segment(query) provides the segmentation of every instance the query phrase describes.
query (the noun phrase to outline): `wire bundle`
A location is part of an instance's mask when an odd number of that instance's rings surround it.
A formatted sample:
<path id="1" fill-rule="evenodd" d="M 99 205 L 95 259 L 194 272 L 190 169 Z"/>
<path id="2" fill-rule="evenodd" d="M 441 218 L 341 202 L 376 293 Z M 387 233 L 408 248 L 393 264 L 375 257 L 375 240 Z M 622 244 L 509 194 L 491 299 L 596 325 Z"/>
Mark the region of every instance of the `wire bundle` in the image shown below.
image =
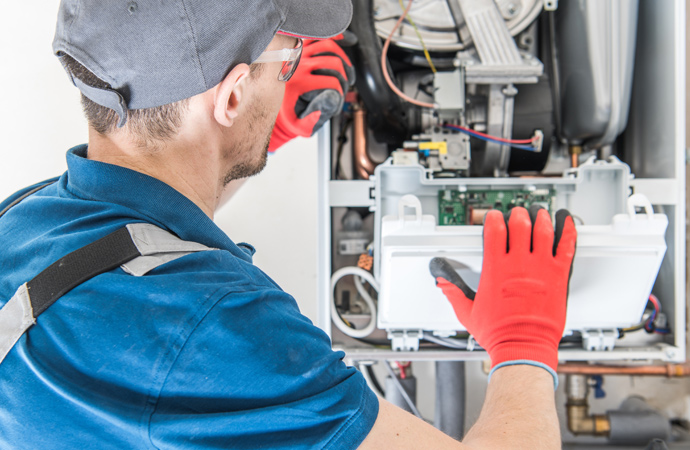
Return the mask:
<path id="1" fill-rule="evenodd" d="M 650 294 L 648 301 L 653 307 L 652 313 L 646 319 L 643 314 L 643 319 L 639 324 L 626 328 L 619 329 L 620 332 L 624 333 L 636 331 L 643 329 L 649 333 L 668 334 L 671 332 L 670 328 L 660 328 L 655 325 L 655 321 L 661 313 L 661 305 L 658 299 L 654 294 Z"/>
<path id="2" fill-rule="evenodd" d="M 471 136 L 484 141 L 497 143 L 501 145 L 506 145 L 511 147 L 536 152 L 540 150 L 534 146 L 536 138 L 524 139 L 507 139 L 490 135 L 468 128 L 457 125 L 447 123 L 442 126 L 447 129 L 451 129 Z"/>
<path id="3" fill-rule="evenodd" d="M 649 302 L 653 304 L 654 309 L 649 319 L 644 323 L 644 329 L 649 333 L 667 334 L 671 332 L 669 328 L 657 328 L 654 322 L 657 317 L 661 311 L 661 306 L 659 301 L 656 296 L 650 293 Z"/>

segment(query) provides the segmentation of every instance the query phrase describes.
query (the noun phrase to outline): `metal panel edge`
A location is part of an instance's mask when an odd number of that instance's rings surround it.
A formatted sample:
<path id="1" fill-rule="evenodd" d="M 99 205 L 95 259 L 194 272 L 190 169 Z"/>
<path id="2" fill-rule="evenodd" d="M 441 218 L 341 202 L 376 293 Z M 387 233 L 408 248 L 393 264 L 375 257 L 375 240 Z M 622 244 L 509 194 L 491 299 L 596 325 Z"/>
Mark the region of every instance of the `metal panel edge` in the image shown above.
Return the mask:
<path id="1" fill-rule="evenodd" d="M 675 265 L 676 271 L 675 281 L 676 301 L 675 310 L 685 312 L 682 314 L 676 314 L 675 321 L 675 345 L 680 350 L 675 360 L 680 362 L 685 360 L 687 356 L 686 318 L 687 314 L 686 285 L 686 211 L 685 182 L 686 160 L 685 156 L 686 96 L 686 2 L 682 0 L 675 0 L 675 27 L 674 34 L 676 67 L 675 72 L 675 130 L 676 164 L 676 178 L 678 186 L 678 203 L 676 207 L 675 223 L 676 255 Z"/>
<path id="2" fill-rule="evenodd" d="M 330 338 L 331 334 L 330 309 L 330 291 L 331 255 L 331 211 L 329 203 L 330 155 L 331 147 L 329 126 L 323 126 L 317 135 L 318 143 L 317 172 L 317 195 L 318 209 L 317 218 L 318 222 L 317 255 L 317 326 L 323 330 Z"/>

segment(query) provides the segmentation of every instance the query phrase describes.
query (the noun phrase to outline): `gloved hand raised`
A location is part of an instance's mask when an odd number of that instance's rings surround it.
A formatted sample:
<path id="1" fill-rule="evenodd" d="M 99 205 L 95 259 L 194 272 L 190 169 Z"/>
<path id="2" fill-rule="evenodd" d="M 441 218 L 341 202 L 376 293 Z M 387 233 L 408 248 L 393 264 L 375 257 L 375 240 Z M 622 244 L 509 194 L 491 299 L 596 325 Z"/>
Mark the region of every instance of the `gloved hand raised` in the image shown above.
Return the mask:
<path id="1" fill-rule="evenodd" d="M 572 218 L 566 209 L 556 212 L 556 227 L 555 234 L 548 211 L 534 205 L 529 211 L 517 206 L 505 218 L 499 211 L 490 211 L 485 218 L 483 237 L 484 241 L 483 265 L 477 293 L 470 289 L 445 258 L 434 258 L 430 264 L 430 270 L 437 283 L 452 305 L 459 320 L 490 355 L 493 370 L 506 365 L 527 364 L 543 367 L 552 373 L 556 382 L 556 371 L 558 363 L 558 345 L 564 331 L 568 288 L 577 235 Z"/>
<path id="2" fill-rule="evenodd" d="M 354 84 L 355 73 L 350 60 L 334 40 L 321 40 L 319 41 L 305 41 L 300 62 L 291 79 L 287 82 L 285 94 L 281 108 L 277 118 L 269 146 L 269 151 L 273 152 L 285 143 L 298 136 L 308 137 L 312 135 L 327 121 L 342 110 L 347 89 Z"/>

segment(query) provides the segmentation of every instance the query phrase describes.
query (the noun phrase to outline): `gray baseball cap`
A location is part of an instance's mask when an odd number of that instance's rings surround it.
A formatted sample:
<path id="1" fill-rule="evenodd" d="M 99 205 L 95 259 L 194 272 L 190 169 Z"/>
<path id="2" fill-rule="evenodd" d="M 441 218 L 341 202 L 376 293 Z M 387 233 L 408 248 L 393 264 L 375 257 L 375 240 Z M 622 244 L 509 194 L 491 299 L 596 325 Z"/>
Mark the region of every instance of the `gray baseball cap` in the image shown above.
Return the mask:
<path id="1" fill-rule="evenodd" d="M 276 33 L 306 38 L 322 39 L 334 36 L 344 31 L 350 23 L 352 12 L 351 0 L 71 0 L 61 0 L 52 51 L 59 57 L 67 54 L 113 88 L 103 89 L 90 86 L 72 76 L 72 81 L 87 98 L 118 113 L 121 127 L 126 123 L 127 110 L 149 108 L 171 103 L 205 92 L 220 83 L 232 68 L 241 63 L 251 64 L 266 49 Z"/>

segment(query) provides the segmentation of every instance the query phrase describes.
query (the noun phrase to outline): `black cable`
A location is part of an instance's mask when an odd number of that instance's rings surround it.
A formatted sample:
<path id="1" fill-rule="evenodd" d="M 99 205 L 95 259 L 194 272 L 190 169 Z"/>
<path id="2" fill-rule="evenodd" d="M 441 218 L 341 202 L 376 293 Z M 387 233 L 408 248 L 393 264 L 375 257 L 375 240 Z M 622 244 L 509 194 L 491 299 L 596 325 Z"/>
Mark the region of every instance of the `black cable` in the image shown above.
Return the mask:
<path id="1" fill-rule="evenodd" d="M 562 122 L 561 99 L 561 84 L 557 45 L 556 44 L 556 25 L 555 12 L 551 11 L 546 14 L 547 21 L 550 64 L 550 73 L 552 93 L 552 99 L 554 110 L 554 118 L 556 130 L 556 137 L 562 142 Z"/>
<path id="2" fill-rule="evenodd" d="M 365 368 L 369 377 L 374 388 L 380 395 L 380 396 L 385 398 L 385 390 L 383 389 L 376 376 L 372 365 L 366 365 Z"/>
<path id="3" fill-rule="evenodd" d="M 460 32 L 459 19 L 460 11 L 458 11 L 458 7 L 457 3 L 458 2 L 454 3 L 449 0 L 446 0 L 446 2 L 450 12 L 450 16 L 454 24 L 454 31 L 458 39 L 458 43 L 462 45 L 463 43 L 462 37 Z"/>
<path id="4" fill-rule="evenodd" d="M 353 121 L 352 117 L 348 117 L 343 123 L 338 138 L 337 137 L 338 145 L 336 155 L 336 164 L 334 174 L 334 179 L 336 180 L 340 179 L 340 172 L 341 164 L 340 160 L 343 152 L 344 145 L 348 140 L 346 134 Z"/>

